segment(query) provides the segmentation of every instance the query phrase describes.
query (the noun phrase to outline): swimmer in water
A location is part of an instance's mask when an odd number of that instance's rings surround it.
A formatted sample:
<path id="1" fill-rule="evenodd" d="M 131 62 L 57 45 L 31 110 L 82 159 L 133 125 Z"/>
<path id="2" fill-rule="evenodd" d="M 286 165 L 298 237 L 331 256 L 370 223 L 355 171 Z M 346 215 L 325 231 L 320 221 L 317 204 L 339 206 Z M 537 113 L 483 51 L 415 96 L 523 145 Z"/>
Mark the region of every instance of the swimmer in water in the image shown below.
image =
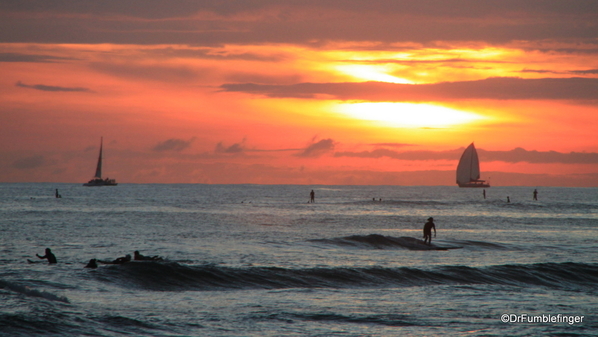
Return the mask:
<path id="1" fill-rule="evenodd" d="M 46 248 L 45 251 L 45 255 L 43 256 L 38 255 L 40 254 L 36 254 L 37 257 L 41 259 L 47 259 L 50 265 L 51 264 L 56 264 L 57 262 L 57 260 L 54 254 L 52 253 L 50 248 Z"/>

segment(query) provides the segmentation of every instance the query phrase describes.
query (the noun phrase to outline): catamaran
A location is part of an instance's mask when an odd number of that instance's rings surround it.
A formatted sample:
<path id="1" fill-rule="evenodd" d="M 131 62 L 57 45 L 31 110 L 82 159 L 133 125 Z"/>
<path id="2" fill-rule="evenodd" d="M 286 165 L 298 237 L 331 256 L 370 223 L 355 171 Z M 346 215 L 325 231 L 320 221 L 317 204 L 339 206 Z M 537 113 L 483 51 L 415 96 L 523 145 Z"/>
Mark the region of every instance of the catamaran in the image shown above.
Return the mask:
<path id="1" fill-rule="evenodd" d="M 89 181 L 86 183 L 82 185 L 84 186 L 117 186 L 115 179 L 110 179 L 108 178 L 102 179 L 102 155 L 103 141 L 103 137 L 101 137 L 101 141 L 98 161 L 94 178 L 93 178 Z"/>
<path id="2" fill-rule="evenodd" d="M 456 181 L 459 187 L 484 187 L 482 188 L 490 187 L 489 183 L 487 183 L 483 180 L 480 180 L 480 172 L 479 161 L 476 149 L 475 148 L 474 143 L 471 143 L 465 150 L 462 155 L 459 162 L 456 173 Z"/>

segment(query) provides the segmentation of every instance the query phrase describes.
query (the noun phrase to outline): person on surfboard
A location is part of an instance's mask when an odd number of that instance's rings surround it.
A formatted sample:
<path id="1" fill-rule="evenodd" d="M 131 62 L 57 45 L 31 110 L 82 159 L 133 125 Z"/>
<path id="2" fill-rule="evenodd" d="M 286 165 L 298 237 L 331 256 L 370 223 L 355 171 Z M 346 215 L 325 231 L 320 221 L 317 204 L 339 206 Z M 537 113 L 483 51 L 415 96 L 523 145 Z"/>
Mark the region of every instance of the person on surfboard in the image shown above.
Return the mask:
<path id="1" fill-rule="evenodd" d="M 162 258 L 156 255 L 157 256 L 145 256 L 141 254 L 140 253 L 139 251 L 135 251 L 134 254 L 134 260 L 138 261 L 145 260 L 159 261 L 163 260 Z"/>
<path id="2" fill-rule="evenodd" d="M 40 254 L 36 254 L 37 257 L 41 259 L 47 259 L 49 264 L 56 264 L 57 262 L 57 260 L 54 254 L 52 253 L 50 248 L 46 248 L 45 251 L 45 255 L 43 256 L 38 255 Z"/>
<path id="3" fill-rule="evenodd" d="M 423 235 L 424 241 L 424 243 L 426 243 L 431 246 L 431 238 L 432 240 L 431 234 L 431 230 L 434 229 L 434 237 L 436 237 L 436 230 L 434 222 L 432 217 L 430 217 L 424 226 L 423 231 L 424 237 Z"/>
<path id="4" fill-rule="evenodd" d="M 112 261 L 97 260 L 97 262 L 104 264 L 123 264 L 131 261 L 132 259 L 130 254 L 125 255 L 127 256 L 121 257 L 120 257 Z"/>

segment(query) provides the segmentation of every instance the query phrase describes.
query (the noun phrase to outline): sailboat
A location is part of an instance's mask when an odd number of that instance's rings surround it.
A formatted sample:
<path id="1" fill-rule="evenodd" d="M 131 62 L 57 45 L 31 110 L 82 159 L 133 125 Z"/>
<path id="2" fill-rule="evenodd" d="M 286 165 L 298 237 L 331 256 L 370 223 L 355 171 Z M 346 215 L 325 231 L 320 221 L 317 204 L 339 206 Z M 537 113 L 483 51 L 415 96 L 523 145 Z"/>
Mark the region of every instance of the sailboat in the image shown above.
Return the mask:
<path id="1" fill-rule="evenodd" d="M 487 183 L 483 180 L 480 180 L 480 172 L 479 161 L 476 149 L 475 148 L 474 143 L 471 143 L 465 150 L 462 155 L 459 162 L 456 173 L 456 181 L 459 187 L 484 187 L 482 188 L 490 187 L 489 183 Z"/>
<path id="2" fill-rule="evenodd" d="M 103 141 L 103 137 L 101 137 L 101 141 L 99 154 L 98 161 L 94 178 L 93 178 L 89 181 L 86 183 L 82 185 L 84 186 L 117 186 L 115 179 L 110 179 L 108 178 L 102 179 L 102 155 Z"/>

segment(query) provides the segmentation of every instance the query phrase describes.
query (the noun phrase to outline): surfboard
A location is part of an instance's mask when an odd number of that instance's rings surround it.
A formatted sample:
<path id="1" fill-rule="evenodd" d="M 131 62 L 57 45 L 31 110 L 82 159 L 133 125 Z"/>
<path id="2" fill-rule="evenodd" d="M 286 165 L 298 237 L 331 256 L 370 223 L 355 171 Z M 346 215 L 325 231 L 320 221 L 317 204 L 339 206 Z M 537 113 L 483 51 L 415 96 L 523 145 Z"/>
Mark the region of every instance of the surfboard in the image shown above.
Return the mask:
<path id="1" fill-rule="evenodd" d="M 420 239 L 413 238 L 412 242 L 415 244 L 417 250 L 443 250 L 441 251 L 456 249 L 460 249 L 464 247 L 462 246 L 438 246 L 434 244 L 429 245 L 422 240 Z"/>
<path id="2" fill-rule="evenodd" d="M 446 250 L 461 249 L 464 247 L 462 246 L 450 247 L 436 246 L 432 245 L 430 250 Z"/>

